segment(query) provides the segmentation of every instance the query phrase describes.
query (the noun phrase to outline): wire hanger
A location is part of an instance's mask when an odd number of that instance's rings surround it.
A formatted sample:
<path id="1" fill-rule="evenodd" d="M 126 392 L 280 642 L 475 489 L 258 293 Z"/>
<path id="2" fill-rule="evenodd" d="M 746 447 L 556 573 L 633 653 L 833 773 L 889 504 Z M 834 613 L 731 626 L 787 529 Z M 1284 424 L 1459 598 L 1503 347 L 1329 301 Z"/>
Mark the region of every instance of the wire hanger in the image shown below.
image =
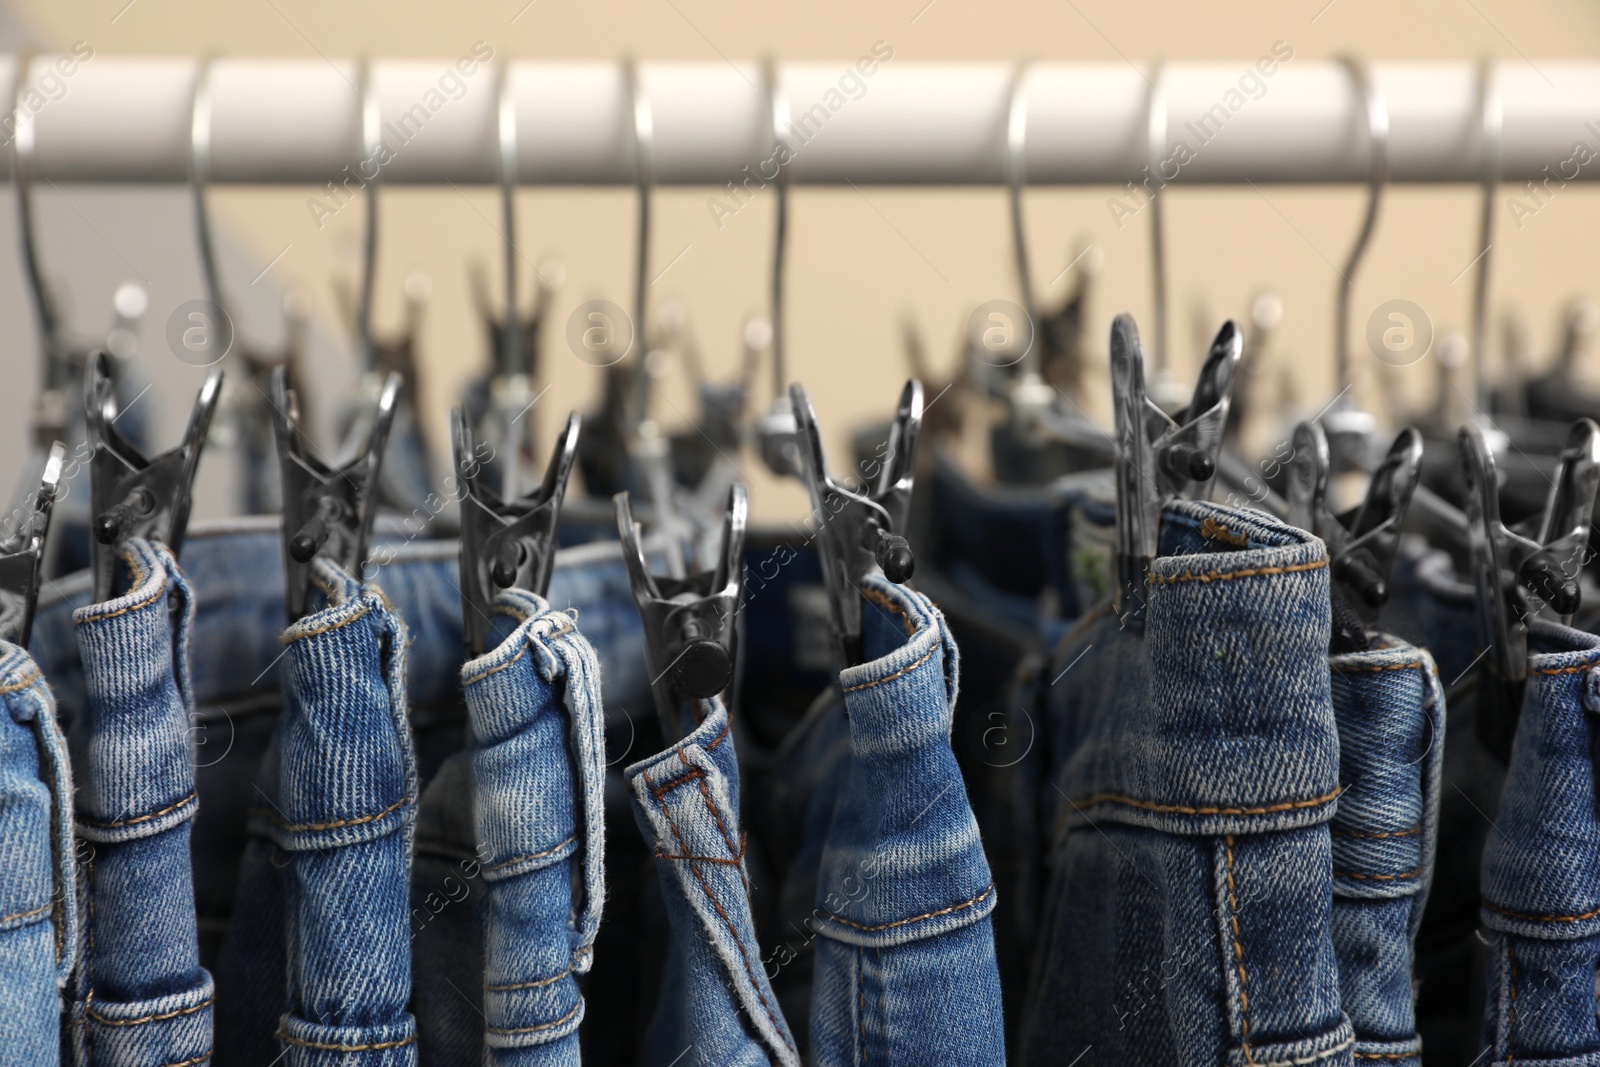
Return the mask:
<path id="1" fill-rule="evenodd" d="M 826 590 L 831 608 L 835 654 L 843 667 L 863 662 L 860 584 L 868 574 L 879 573 L 897 585 L 910 580 L 916 560 L 905 537 L 914 481 L 916 453 L 923 412 L 923 390 L 920 382 L 911 378 L 903 388 L 876 487 L 849 488 L 829 475 L 815 412 L 804 386 L 792 384 L 790 393 L 801 446 L 804 479 L 812 505 Z"/>
<path id="2" fill-rule="evenodd" d="M 7 526 L 0 526 L 0 638 L 24 648 L 28 645 L 41 581 L 44 550 L 54 503 L 58 492 L 66 450 L 58 440 L 50 445 L 41 479 L 36 487 L 27 487 L 26 499 L 9 511 Z"/>
<path id="3" fill-rule="evenodd" d="M 791 113 L 787 95 L 783 90 L 776 60 L 769 55 L 763 62 L 763 82 L 770 126 L 770 141 L 777 172 L 772 181 L 775 214 L 770 306 L 772 365 L 772 403 L 755 421 L 756 444 L 763 461 L 772 472 L 781 476 L 800 476 L 802 468 L 793 407 L 787 395 L 785 277 L 788 213 Z"/>

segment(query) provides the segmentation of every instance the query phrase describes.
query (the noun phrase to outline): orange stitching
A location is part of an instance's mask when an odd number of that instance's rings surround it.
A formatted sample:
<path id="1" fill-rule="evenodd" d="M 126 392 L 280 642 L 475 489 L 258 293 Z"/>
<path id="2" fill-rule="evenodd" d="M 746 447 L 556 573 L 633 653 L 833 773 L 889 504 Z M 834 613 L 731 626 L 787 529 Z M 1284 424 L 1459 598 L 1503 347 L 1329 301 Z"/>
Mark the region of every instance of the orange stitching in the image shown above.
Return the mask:
<path id="1" fill-rule="evenodd" d="M 1250 568 L 1233 571 L 1183 572 L 1172 575 L 1148 574 L 1147 582 L 1158 585 L 1197 581 L 1208 584 L 1213 581 L 1226 581 L 1248 577 L 1294 573 L 1325 568 L 1328 562 L 1326 558 L 1299 564 L 1271 567 Z"/>
<path id="2" fill-rule="evenodd" d="M 1249 548 L 1249 541 L 1245 535 L 1234 533 L 1213 518 L 1206 518 L 1201 523 L 1199 533 L 1203 539 L 1217 539 L 1239 548 Z"/>
<path id="3" fill-rule="evenodd" d="M 1409 837 L 1419 835 L 1422 831 L 1422 827 L 1414 827 L 1403 831 L 1385 832 L 1367 832 L 1338 829 L 1331 829 L 1330 832 L 1333 836 L 1356 839 L 1377 840 Z"/>
<path id="4" fill-rule="evenodd" d="M 1356 1051 L 1352 1054 L 1357 1059 L 1390 1060 L 1399 1060 L 1419 1057 L 1419 1052 L 1398 1052 L 1380 1053 Z"/>
<path id="5" fill-rule="evenodd" d="M 1552 668 L 1536 670 L 1531 672 L 1536 675 L 1547 676 L 1566 674 L 1579 673 L 1593 669 L 1596 664 L 1586 664 L 1584 665 L 1561 668 Z"/>
<path id="6" fill-rule="evenodd" d="M 1249 1041 L 1248 1001 L 1246 969 L 1242 953 L 1242 946 L 1233 867 L 1233 836 L 1225 836 L 1226 876 L 1230 917 L 1233 934 L 1233 944 L 1240 985 L 1241 1043 L 1247 1064 L 1255 1064 Z"/>
<path id="7" fill-rule="evenodd" d="M 164 809 L 148 814 L 123 820 L 110 822 L 100 822 L 79 816 L 78 821 L 85 825 L 101 829 L 113 829 L 137 824 L 159 818 L 178 810 L 196 801 L 197 797 L 196 793 L 191 792 L 188 796 Z"/>
<path id="8" fill-rule="evenodd" d="M 193 1065 L 199 1064 L 211 1059 L 213 1054 L 212 1050 L 200 1056 L 182 1061 L 166 1063 L 159 1067 L 193 1067 Z"/>
<path id="9" fill-rule="evenodd" d="M 382 1050 L 407 1046 L 415 1042 L 415 1035 L 393 1041 L 355 1045 L 333 1044 L 321 1043 L 293 1037 L 285 1031 L 280 1031 L 277 1035 L 279 1039 L 296 1046 L 317 1050 L 346 1052 Z"/>
<path id="10" fill-rule="evenodd" d="M 859 592 L 866 598 L 892 613 L 902 617 L 902 625 L 908 635 L 914 635 L 919 631 L 908 612 L 901 606 L 877 591 L 860 587 Z"/>
<path id="11" fill-rule="evenodd" d="M 1404 880 L 1419 877 L 1425 870 L 1420 867 L 1410 871 L 1393 874 L 1367 874 L 1348 871 L 1335 870 L 1333 873 L 1335 878 L 1347 878 L 1357 880 L 1384 881 Z"/>
<path id="12" fill-rule="evenodd" d="M 1177 813 L 1195 815 L 1259 815 L 1320 806 L 1336 799 L 1342 791 L 1341 786 L 1320 797 L 1252 808 L 1208 807 L 1198 808 L 1179 805 L 1158 804 L 1113 794 L 1096 794 L 1080 802 L 1071 802 L 1077 807 L 1084 807 L 1102 803 L 1117 803 L 1159 813 Z"/>
<path id="13" fill-rule="evenodd" d="M 1483 901 L 1482 906 L 1492 911 L 1510 918 L 1539 922 L 1582 922 L 1600 916 L 1600 908 L 1576 916 L 1548 915 L 1540 915 L 1516 912 L 1493 905 L 1487 901 Z"/>
<path id="14" fill-rule="evenodd" d="M 665 794 L 694 779 L 702 777 L 702 772 L 695 768 L 689 772 L 662 784 L 651 788 L 652 793 L 659 802 Z"/>
<path id="15" fill-rule="evenodd" d="M 696 861 L 728 865 L 736 865 L 743 862 L 743 849 L 740 855 L 732 858 L 723 858 L 695 855 L 675 855 L 657 851 L 653 853 L 656 858 L 667 860 Z"/>
<path id="16" fill-rule="evenodd" d="M 36 666 L 30 669 L 19 681 L 5 686 L 0 686 L 0 695 L 15 693 L 32 687 L 41 680 L 41 674 Z"/>
<path id="17" fill-rule="evenodd" d="M 910 665 L 882 678 L 844 688 L 843 692 L 848 693 L 881 685 L 894 680 L 906 674 L 927 662 L 941 649 L 937 643 L 934 648 Z"/>
<path id="18" fill-rule="evenodd" d="M 731 721 L 725 725 L 723 729 L 706 747 L 706 751 L 714 751 L 729 734 L 731 727 Z"/>
<path id="19" fill-rule="evenodd" d="M 742 854 L 742 849 L 735 846 L 732 838 L 720 814 L 712 802 L 704 777 L 702 775 L 697 782 L 699 789 L 709 813 L 712 814 L 722 834 L 725 843 L 729 849 L 730 854 Z"/>
<path id="20" fill-rule="evenodd" d="M 164 582 L 154 594 L 141 601 L 104 613 L 93 613 L 92 608 L 88 609 L 89 613 L 75 619 L 75 624 L 81 624 L 102 621 L 130 613 L 148 606 L 164 596 L 167 592 Z"/>
<path id="21" fill-rule="evenodd" d="M 548 978 L 534 980 L 526 982 L 498 985 L 486 985 L 485 990 L 491 992 L 510 991 L 545 987 L 553 984 L 572 974 L 570 966 L 561 973 Z"/>
<path id="22" fill-rule="evenodd" d="M 527 651 L 536 635 L 529 633 L 517 653 L 505 662 L 486 669 L 465 681 L 463 687 L 472 685 L 486 677 L 508 668 L 517 662 Z M 540 636 L 549 639 L 560 637 L 573 632 L 575 628 L 568 623 L 562 628 Z"/>
<path id="23" fill-rule="evenodd" d="M 488 871 L 497 871 L 518 863 L 550 855 L 574 843 L 577 835 L 573 835 L 548 849 L 534 853 L 516 856 L 484 869 Z"/>
<path id="24" fill-rule="evenodd" d="M 302 824 L 289 824 L 274 813 L 265 809 L 255 809 L 256 812 L 264 816 L 288 832 L 316 831 L 340 828 L 367 823 L 381 819 L 407 804 L 409 798 L 403 796 L 398 802 L 375 814 L 349 819 L 345 819 L 324 823 Z"/>
<path id="25" fill-rule="evenodd" d="M 110 1027 L 122 1027 L 140 1025 L 152 1022 L 162 1021 L 198 1012 L 212 1006 L 215 999 L 214 995 L 198 1004 L 164 1013 L 146 1015 L 139 1018 L 123 1020 L 111 1019 L 97 1013 L 92 1007 L 93 995 L 92 989 L 85 997 L 85 1014 L 101 1024 Z"/>
<path id="26" fill-rule="evenodd" d="M 488 1033 L 507 1035 L 538 1032 L 557 1027 L 572 1019 L 583 1007 L 583 1003 L 581 999 L 578 1003 L 566 1016 L 552 1022 L 528 1027 L 514 1028 L 487 1027 Z"/>
<path id="27" fill-rule="evenodd" d="M 854 922 L 831 913 L 824 913 L 824 917 L 832 921 L 867 932 L 877 932 L 952 913 L 977 905 L 993 893 L 995 885 L 991 884 L 976 896 L 965 902 L 917 916 L 878 925 L 867 925 Z"/>
<path id="28" fill-rule="evenodd" d="M 282 643 L 287 645 L 310 637 L 322 635 L 347 626 L 363 617 L 372 610 L 372 605 L 362 605 L 361 609 L 344 619 L 301 631 L 292 635 L 286 634 L 281 638 Z"/>
<path id="29" fill-rule="evenodd" d="M 1423 667 L 1422 661 L 1412 661 L 1398 664 L 1351 667 L 1336 666 L 1332 668 L 1334 673 L 1363 673 L 1405 670 Z M 1409 1052 L 1402 1055 L 1413 1055 Z"/>
<path id="30" fill-rule="evenodd" d="M 19 912 L 4 916 L 0 916 L 0 924 L 3 924 L 39 915 L 49 911 L 54 907 L 54 903 L 51 902 L 41 907 L 26 911 Z"/>

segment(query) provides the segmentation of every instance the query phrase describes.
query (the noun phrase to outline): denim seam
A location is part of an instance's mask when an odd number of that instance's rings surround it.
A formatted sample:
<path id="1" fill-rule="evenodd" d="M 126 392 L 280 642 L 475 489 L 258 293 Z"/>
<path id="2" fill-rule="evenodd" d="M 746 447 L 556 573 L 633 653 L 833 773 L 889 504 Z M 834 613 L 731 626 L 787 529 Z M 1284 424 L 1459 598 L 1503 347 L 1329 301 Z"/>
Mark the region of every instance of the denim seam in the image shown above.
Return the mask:
<path id="1" fill-rule="evenodd" d="M 1321 796 L 1305 800 L 1280 802 L 1272 805 L 1248 808 L 1224 807 L 1194 807 L 1155 803 L 1115 794 L 1096 794 L 1080 802 L 1070 801 L 1076 808 L 1104 803 L 1117 803 L 1159 813 L 1171 813 L 1195 815 L 1261 815 L 1315 807 L 1327 804 L 1338 798 L 1344 787 L 1339 787 Z"/>
<path id="2" fill-rule="evenodd" d="M 43 678 L 36 666 L 30 670 L 17 682 L 0 687 L 0 695 L 6 695 L 19 692 L 31 688 Z"/>
<path id="3" fill-rule="evenodd" d="M 490 1026 L 486 1028 L 487 1033 L 501 1035 L 513 1035 L 540 1032 L 558 1027 L 568 1022 L 583 1009 L 583 1002 L 581 998 L 568 1014 L 557 1020 L 528 1027 L 510 1028 L 505 1028 Z"/>
<path id="4" fill-rule="evenodd" d="M 1221 540 L 1235 548 L 1244 549 L 1250 549 L 1250 543 L 1247 535 L 1234 533 L 1221 523 L 1209 517 L 1201 521 L 1198 532 L 1200 537 L 1209 540 L 1214 539 Z"/>
<path id="5" fill-rule="evenodd" d="M 137 824 L 159 818 L 183 808 L 197 800 L 197 793 L 191 792 L 187 796 L 166 808 L 148 814 L 110 822 L 101 822 L 79 815 L 79 821 L 85 825 L 99 829 L 113 829 Z"/>
<path id="6" fill-rule="evenodd" d="M 550 848 L 537 852 L 515 856 L 496 864 L 483 868 L 487 872 L 498 871 L 510 866 L 530 860 L 542 858 L 553 854 L 575 843 L 577 835 L 573 834 Z"/>
<path id="7" fill-rule="evenodd" d="M 729 858 L 712 857 L 700 855 L 674 855 L 657 850 L 653 853 L 656 858 L 671 860 L 682 860 L 706 862 L 728 865 L 740 864 L 744 861 L 747 842 L 747 833 L 741 837 L 741 844 L 736 856 Z"/>
<path id="8" fill-rule="evenodd" d="M 214 1005 L 215 995 L 198 1004 L 163 1013 L 156 1013 L 133 1019 L 124 1020 L 112 1019 L 101 1015 L 93 1010 L 93 989 L 86 994 L 84 1005 L 85 1014 L 94 1021 L 108 1027 L 128 1027 L 166 1020 L 198 1012 Z"/>
<path id="9" fill-rule="evenodd" d="M 308 638 L 325 634 L 344 627 L 362 618 L 372 610 L 371 605 L 363 605 L 360 609 L 347 617 L 295 633 L 283 635 L 282 642 L 286 645 Z"/>
<path id="10" fill-rule="evenodd" d="M 498 985 L 485 985 L 485 992 L 507 992 L 535 988 L 541 988 L 554 984 L 572 973 L 570 966 L 559 974 L 546 978 L 517 983 Z"/>
<path id="11" fill-rule="evenodd" d="M 1486 909 L 1507 917 L 1526 921 L 1550 923 L 1569 923 L 1584 922 L 1600 916 L 1600 908 L 1578 915 L 1541 915 L 1517 912 L 1494 905 L 1485 899 L 1481 905 Z"/>
<path id="12" fill-rule="evenodd" d="M 285 1030 L 281 1030 L 276 1036 L 280 1040 L 294 1046 L 323 1051 L 348 1052 L 381 1050 L 402 1047 L 413 1044 L 416 1040 L 415 1035 L 391 1041 L 351 1045 L 316 1042 L 292 1036 Z"/>
<path id="13" fill-rule="evenodd" d="M 1171 575 L 1149 574 L 1147 578 L 1148 584 L 1161 585 L 1195 581 L 1209 584 L 1214 581 L 1226 581 L 1248 577 L 1278 575 L 1315 570 L 1325 568 L 1328 562 L 1325 558 L 1297 564 L 1242 569 L 1234 571 L 1215 570 L 1204 572 L 1182 572 Z"/>
<path id="14" fill-rule="evenodd" d="M 1580 673 L 1595 669 L 1596 664 L 1591 663 L 1582 665 L 1559 668 L 1550 668 L 1534 670 L 1528 672 L 1535 675 L 1546 676 Z"/>
<path id="15" fill-rule="evenodd" d="M 136 611 L 149 606 L 165 595 L 167 590 L 164 584 L 151 595 L 142 601 L 102 613 L 94 613 L 93 608 L 84 608 L 74 613 L 74 624 L 79 625 L 104 621 Z"/>
<path id="16" fill-rule="evenodd" d="M 1393 874 L 1367 874 L 1348 871 L 1334 870 L 1332 875 L 1336 878 L 1346 878 L 1358 880 L 1385 881 L 1412 879 L 1425 874 L 1425 868 L 1420 867 L 1410 871 Z"/>
<path id="17" fill-rule="evenodd" d="M 829 912 L 824 912 L 824 918 L 866 932 L 877 932 L 960 911 L 980 904 L 993 893 L 995 887 L 992 883 L 980 893 L 967 901 L 938 910 L 916 916 L 876 925 L 860 924 Z"/>
<path id="18" fill-rule="evenodd" d="M 1419 1058 L 1420 1053 L 1413 1051 L 1376 1053 L 1357 1050 L 1353 1054 L 1354 1058 L 1374 1060 L 1398 1060 Z"/>
<path id="19" fill-rule="evenodd" d="M 1241 1021 L 1241 1045 L 1247 1064 L 1257 1067 L 1250 1047 L 1248 1014 L 1249 1008 L 1246 967 L 1243 958 L 1240 925 L 1238 919 L 1237 897 L 1233 869 L 1233 836 L 1224 836 L 1226 864 L 1226 879 L 1228 890 L 1228 904 L 1233 937 L 1234 956 L 1240 984 L 1239 998 Z"/>
<path id="20" fill-rule="evenodd" d="M 520 660 L 528 651 L 534 635 L 530 633 L 520 647 L 517 653 L 503 663 L 487 668 L 481 672 L 463 681 L 463 687 L 472 685 L 492 675 L 510 667 Z M 575 628 L 569 624 L 560 629 L 540 636 L 551 639 L 563 636 L 568 633 L 574 632 Z"/>
<path id="21" fill-rule="evenodd" d="M 1304 1067 L 1337 1055 L 1356 1043 L 1356 1039 L 1353 1033 L 1338 1045 L 1313 1053 L 1308 1056 L 1285 1060 L 1276 1060 L 1261 1062 L 1252 1061 L 1256 1067 Z"/>
<path id="22" fill-rule="evenodd" d="M 870 589 L 863 588 L 859 591 L 866 598 L 894 614 L 902 616 L 902 625 L 908 635 L 913 636 L 917 633 L 919 629 L 905 608 L 882 594 Z"/>
<path id="23" fill-rule="evenodd" d="M 911 664 L 892 673 L 885 677 L 843 688 L 842 693 L 849 693 L 878 686 L 887 683 L 903 676 L 926 663 L 941 649 L 941 645 L 936 644 L 930 651 Z"/>
<path id="24" fill-rule="evenodd" d="M 196 1057 L 182 1061 L 170 1062 L 159 1066 L 161 1067 L 194 1067 L 194 1065 L 203 1063 L 211 1059 L 213 1055 L 213 1051 L 209 1051 Z"/>
<path id="25" fill-rule="evenodd" d="M 858 997 L 858 1050 L 861 1064 L 865 1065 L 867 1061 L 866 1044 L 866 988 L 865 951 L 864 947 L 858 947 L 856 958 L 857 982 L 859 992 Z"/>
<path id="26" fill-rule="evenodd" d="M 1412 837 L 1423 833 L 1423 828 L 1419 826 L 1404 830 L 1388 832 L 1368 832 L 1340 829 L 1336 828 L 1330 829 L 1331 836 L 1367 840 L 1379 840 Z"/>
<path id="27" fill-rule="evenodd" d="M 40 907 L 3 916 L 0 916 L 0 926 L 19 920 L 41 915 L 52 910 L 55 906 L 54 900 Z"/>
<path id="28" fill-rule="evenodd" d="M 742 846 L 736 846 L 730 833 L 724 821 L 712 801 L 703 773 L 696 776 L 696 783 L 702 796 L 708 812 L 714 819 L 722 835 L 724 843 L 728 848 L 731 855 L 742 855 Z M 681 763 L 685 766 L 690 766 L 682 750 L 679 750 L 678 755 Z"/>
<path id="29" fill-rule="evenodd" d="M 1335 673 L 1370 673 L 1416 669 L 1420 669 L 1424 665 L 1419 661 L 1395 664 L 1375 665 L 1351 667 L 1334 666 L 1330 669 Z"/>
<path id="30" fill-rule="evenodd" d="M 291 824 L 273 812 L 260 808 L 254 809 L 255 813 L 263 816 L 275 823 L 283 830 L 294 833 L 342 828 L 377 821 L 392 813 L 407 804 L 409 797 L 404 796 L 399 800 L 382 811 L 374 814 L 324 823 L 298 824 Z"/>

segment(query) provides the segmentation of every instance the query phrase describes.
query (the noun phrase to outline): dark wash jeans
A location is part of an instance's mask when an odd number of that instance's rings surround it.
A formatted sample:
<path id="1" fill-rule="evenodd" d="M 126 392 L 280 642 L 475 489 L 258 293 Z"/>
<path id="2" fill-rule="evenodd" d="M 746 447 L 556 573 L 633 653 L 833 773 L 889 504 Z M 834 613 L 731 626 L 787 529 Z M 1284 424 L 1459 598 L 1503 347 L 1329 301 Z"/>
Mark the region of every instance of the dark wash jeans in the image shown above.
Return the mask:
<path id="1" fill-rule="evenodd" d="M 1319 539 L 1257 513 L 1203 503 L 1179 502 L 1164 510 L 1160 554 L 1150 567 L 1144 634 L 1123 628 L 1109 610 L 1089 616 L 1058 651 L 1048 687 L 1047 752 L 1056 770 L 1048 786 L 1056 826 L 1050 886 L 1020 1050 L 1027 1064 L 1350 1064 L 1356 1038 L 1344 1013 L 1333 934 L 1333 856 L 1329 827 L 1340 792 L 1340 739 L 1329 687 L 1330 607 L 1326 549 Z"/>

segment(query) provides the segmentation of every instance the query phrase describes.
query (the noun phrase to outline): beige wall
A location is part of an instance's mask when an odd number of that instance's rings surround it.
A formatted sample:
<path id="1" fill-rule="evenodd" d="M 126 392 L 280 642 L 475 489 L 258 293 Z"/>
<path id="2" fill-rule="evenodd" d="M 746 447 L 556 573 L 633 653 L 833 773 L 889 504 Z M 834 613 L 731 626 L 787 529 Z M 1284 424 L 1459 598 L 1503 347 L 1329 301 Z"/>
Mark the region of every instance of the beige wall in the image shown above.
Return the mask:
<path id="1" fill-rule="evenodd" d="M 483 38 L 503 56 L 608 59 L 629 50 L 645 58 L 850 58 L 882 39 L 894 45 L 896 61 L 1033 58 L 1054 60 L 1249 59 L 1284 39 L 1306 60 L 1353 52 L 1372 58 L 1587 57 L 1600 49 L 1600 17 L 1590 3 L 1499 0 L 1174 3 L 904 0 L 894 3 L 750 4 L 679 0 L 458 0 L 448 3 L 271 0 L 233 3 L 13 0 L 12 8 L 51 46 L 86 38 L 103 54 L 451 56 Z M 1001 191 L 910 191 L 801 190 L 793 196 L 789 341 L 793 374 L 808 383 L 837 448 L 850 422 L 888 410 L 905 373 L 895 323 L 902 309 L 918 318 L 938 360 L 948 365 L 965 316 L 981 300 L 1015 296 Z M 1193 363 L 1189 308 L 1200 302 L 1215 316 L 1242 314 L 1252 293 L 1267 284 L 1281 293 L 1286 311 L 1275 359 L 1309 405 L 1330 394 L 1334 282 L 1362 209 L 1359 189 L 1175 190 L 1167 207 L 1175 358 Z M 435 294 L 424 340 L 427 414 L 438 430 L 463 381 L 485 359 L 485 339 L 467 301 L 465 264 L 475 258 L 497 267 L 494 193 L 396 189 L 384 194 L 379 316 L 394 321 L 404 272 L 421 267 L 432 276 Z M 651 292 L 687 305 L 712 368 L 732 368 L 741 318 L 764 307 L 771 228 L 770 203 L 758 203 L 716 228 L 701 189 L 658 192 L 654 274 L 688 246 Z M 626 190 L 523 192 L 518 243 L 562 261 L 568 278 L 545 350 L 550 390 L 541 427 L 548 438 L 566 409 L 587 402 L 595 373 L 567 353 L 560 329 L 571 306 L 596 295 L 629 302 L 634 197 Z M 1467 326 L 1472 275 L 1453 281 L 1476 254 L 1476 191 L 1457 188 L 1410 188 L 1390 192 L 1353 304 L 1357 326 L 1383 300 L 1403 296 L 1427 308 L 1440 329 Z M 1600 232 L 1600 190 L 1573 187 L 1518 230 L 1502 211 L 1495 260 L 1494 307 L 1516 306 L 1530 321 L 1535 357 L 1549 354 L 1561 305 L 1574 294 L 1600 295 L 1593 237 Z M 1028 206 L 1037 278 L 1054 278 L 1078 234 L 1089 235 L 1105 252 L 1093 339 L 1103 354 L 1106 321 L 1119 309 L 1148 315 L 1148 212 L 1118 230 L 1105 206 L 1109 189 L 1031 191 Z M 221 219 L 266 263 L 288 243 L 293 247 L 272 270 L 307 294 L 320 315 L 334 319 L 330 279 L 354 271 L 360 212 L 343 212 L 320 231 L 311 222 L 304 189 L 221 191 L 214 200 Z M 798 511 L 799 490 L 764 480 L 751 461 L 758 514 Z M 1431 369 L 1424 363 L 1399 374 L 1399 386 L 1422 404 L 1431 389 Z M 690 411 L 680 377 L 671 388 L 674 405 Z"/>

